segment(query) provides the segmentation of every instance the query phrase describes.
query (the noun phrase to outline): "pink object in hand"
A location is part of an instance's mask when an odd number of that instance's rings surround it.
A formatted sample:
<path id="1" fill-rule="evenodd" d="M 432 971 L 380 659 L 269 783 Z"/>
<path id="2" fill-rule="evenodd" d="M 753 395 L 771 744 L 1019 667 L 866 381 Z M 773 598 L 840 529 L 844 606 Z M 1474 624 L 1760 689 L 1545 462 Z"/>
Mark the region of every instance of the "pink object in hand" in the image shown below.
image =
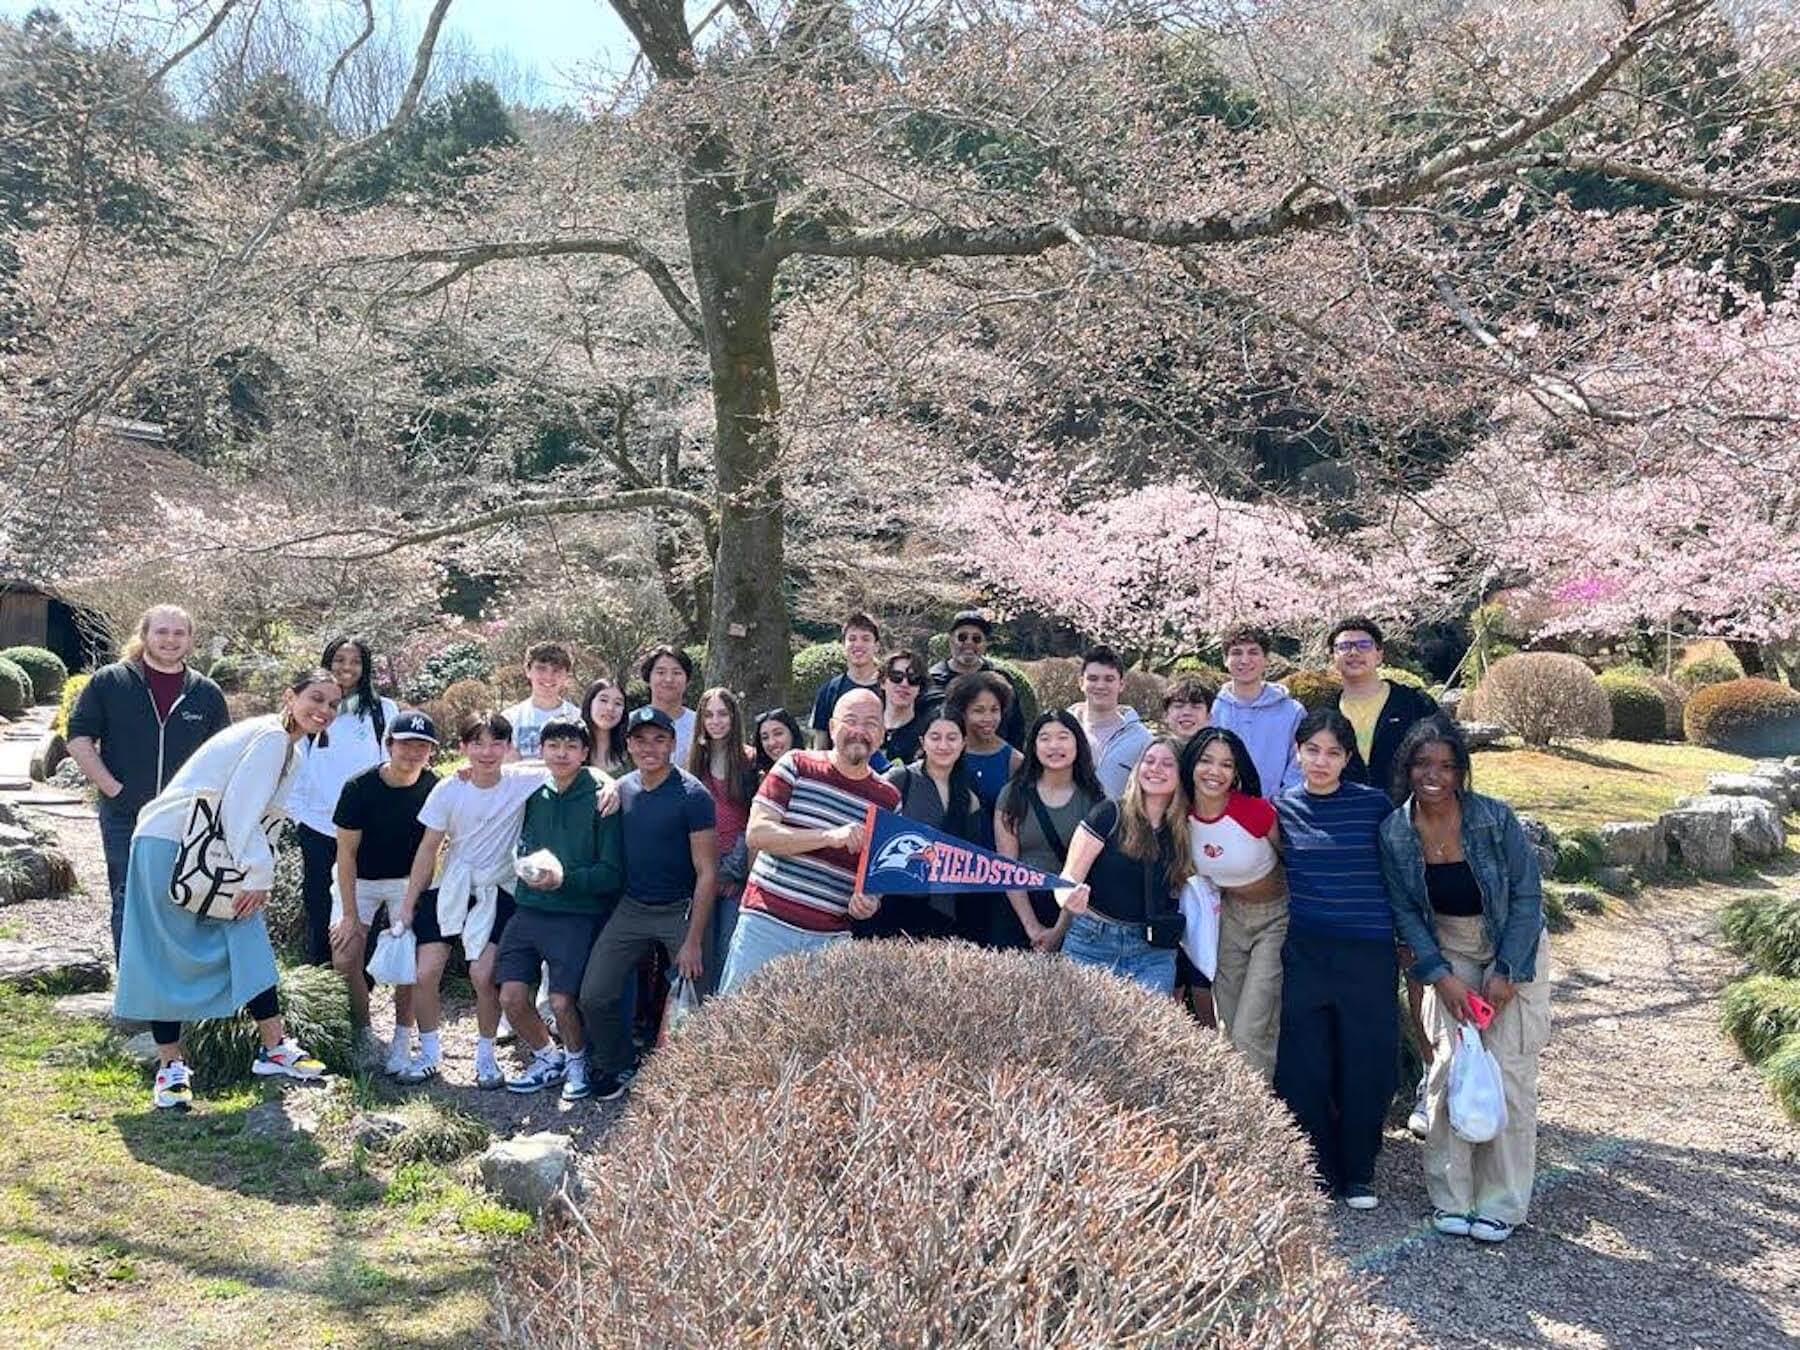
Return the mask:
<path id="1" fill-rule="evenodd" d="M 1467 1006 L 1471 1020 L 1478 1030 L 1486 1030 L 1495 1015 L 1494 1007 L 1478 994 L 1472 993 L 1467 997 Z"/>

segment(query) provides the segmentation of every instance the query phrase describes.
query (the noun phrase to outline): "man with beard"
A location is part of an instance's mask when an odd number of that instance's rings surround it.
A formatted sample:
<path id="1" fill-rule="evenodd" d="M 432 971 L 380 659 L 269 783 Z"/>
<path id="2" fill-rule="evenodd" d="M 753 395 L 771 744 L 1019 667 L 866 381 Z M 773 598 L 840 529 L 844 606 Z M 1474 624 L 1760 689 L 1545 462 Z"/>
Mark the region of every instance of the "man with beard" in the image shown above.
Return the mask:
<path id="1" fill-rule="evenodd" d="M 901 802 L 897 790 L 873 773 L 869 762 L 885 733 L 882 702 L 873 691 L 859 689 L 843 694 L 834 707 L 829 726 L 832 748 L 828 751 L 793 750 L 782 756 L 763 782 L 752 805 L 746 836 L 755 859 L 740 905 L 740 914 L 720 983 L 720 993 L 727 993 L 767 963 L 787 954 L 810 951 L 850 938 L 851 920 L 872 918 L 880 900 L 856 890 L 856 870 L 866 840 L 864 817 L 869 804 L 895 811 Z"/>
<path id="2" fill-rule="evenodd" d="M 954 618 L 949 630 L 950 654 L 946 660 L 933 664 L 927 673 L 927 686 L 922 702 L 941 702 L 946 696 L 949 685 L 957 678 L 979 671 L 1001 672 L 986 656 L 987 644 L 991 635 L 991 622 L 979 610 L 960 611 Z M 1025 722 L 1021 699 L 1016 696 L 1006 701 L 997 734 L 1016 749 L 1024 749 Z"/>

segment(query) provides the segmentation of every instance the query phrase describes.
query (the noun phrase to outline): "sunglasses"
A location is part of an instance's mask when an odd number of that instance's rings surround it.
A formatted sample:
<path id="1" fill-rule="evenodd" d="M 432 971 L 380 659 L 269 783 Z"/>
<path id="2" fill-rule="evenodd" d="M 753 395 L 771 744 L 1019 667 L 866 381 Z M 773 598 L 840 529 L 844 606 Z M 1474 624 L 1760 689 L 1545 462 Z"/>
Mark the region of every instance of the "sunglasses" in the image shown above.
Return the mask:
<path id="1" fill-rule="evenodd" d="M 888 682 L 910 685 L 916 687 L 922 687 L 924 683 L 924 676 L 910 669 L 902 670 L 890 670 L 884 672 L 884 677 Z"/>
<path id="2" fill-rule="evenodd" d="M 1374 650 L 1377 644 L 1371 639 L 1366 637 L 1355 639 L 1342 639 L 1334 643 L 1334 651 L 1341 653 L 1358 652 L 1369 652 Z"/>

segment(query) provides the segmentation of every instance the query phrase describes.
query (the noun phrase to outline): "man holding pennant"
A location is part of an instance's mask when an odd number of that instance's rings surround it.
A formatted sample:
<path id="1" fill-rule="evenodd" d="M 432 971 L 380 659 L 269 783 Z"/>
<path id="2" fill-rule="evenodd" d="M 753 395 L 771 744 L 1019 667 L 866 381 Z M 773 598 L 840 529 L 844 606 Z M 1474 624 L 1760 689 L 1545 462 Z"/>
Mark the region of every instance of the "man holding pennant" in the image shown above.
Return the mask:
<path id="1" fill-rule="evenodd" d="M 898 791 L 872 772 L 869 761 L 886 734 L 881 699 L 870 690 L 854 689 L 840 696 L 829 720 L 830 750 L 791 750 L 778 760 L 753 799 L 745 838 L 756 857 L 740 903 L 740 913 L 718 989 L 726 994 L 768 962 L 788 954 L 815 950 L 850 937 L 851 921 L 872 917 L 880 906 L 879 894 L 866 894 L 859 883 L 859 869 L 867 838 L 866 816 L 871 807 L 890 812 L 901 804 Z"/>

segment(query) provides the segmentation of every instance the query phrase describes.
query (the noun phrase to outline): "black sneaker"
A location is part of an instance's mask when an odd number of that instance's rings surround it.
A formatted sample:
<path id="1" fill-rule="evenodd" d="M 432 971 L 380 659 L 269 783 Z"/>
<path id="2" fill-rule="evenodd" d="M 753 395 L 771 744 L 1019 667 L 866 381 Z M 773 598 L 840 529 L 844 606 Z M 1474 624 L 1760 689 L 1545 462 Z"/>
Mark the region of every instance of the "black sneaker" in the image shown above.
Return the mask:
<path id="1" fill-rule="evenodd" d="M 608 1073 L 600 1077 L 593 1083 L 592 1092 L 593 1099 L 601 1101 L 613 1101 L 625 1096 L 631 1084 L 632 1078 L 631 1073 Z"/>

